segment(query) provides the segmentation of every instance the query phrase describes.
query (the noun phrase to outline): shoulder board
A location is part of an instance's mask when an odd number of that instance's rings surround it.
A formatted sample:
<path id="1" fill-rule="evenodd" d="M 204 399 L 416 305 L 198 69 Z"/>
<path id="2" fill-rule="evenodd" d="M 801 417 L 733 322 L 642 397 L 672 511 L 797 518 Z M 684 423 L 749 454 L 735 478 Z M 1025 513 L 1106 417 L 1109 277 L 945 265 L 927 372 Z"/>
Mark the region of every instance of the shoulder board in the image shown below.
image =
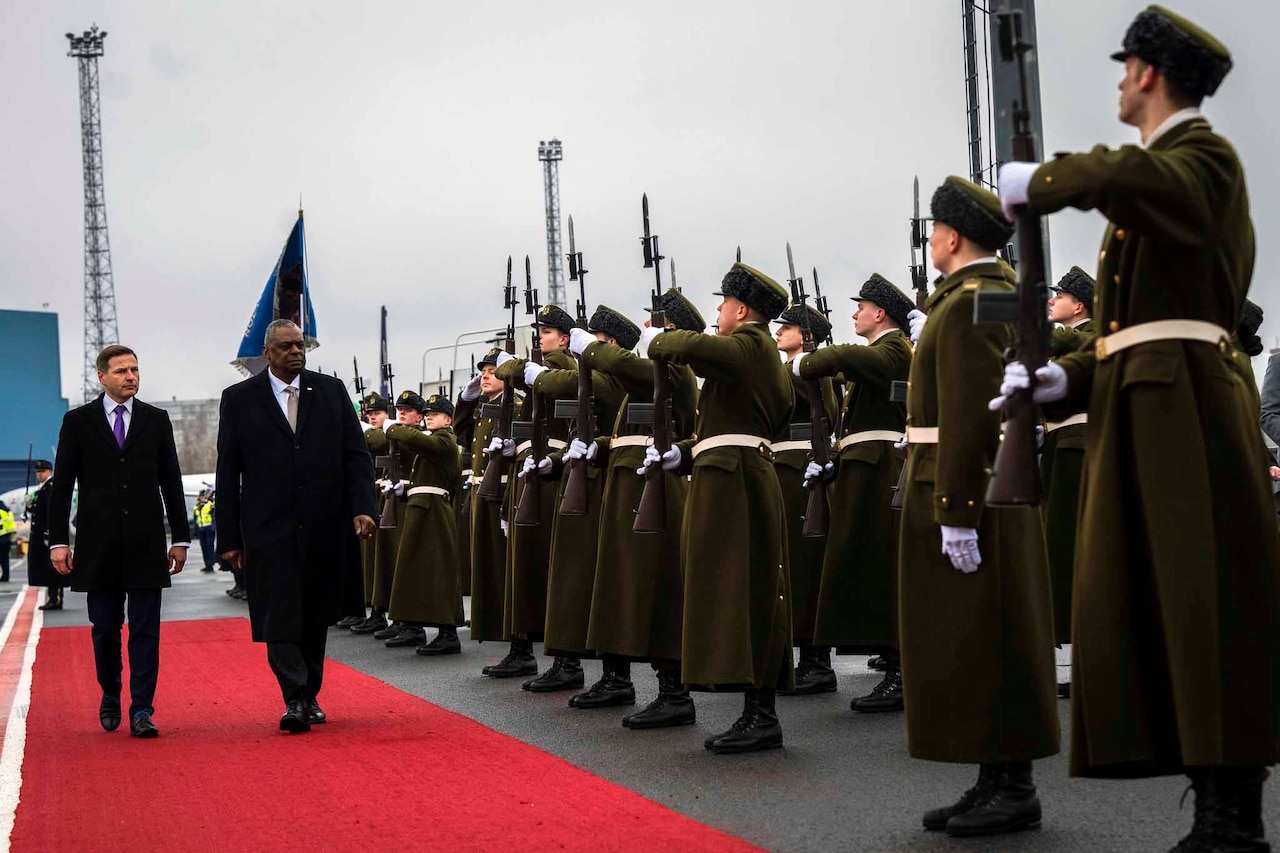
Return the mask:
<path id="1" fill-rule="evenodd" d="M 962 289 L 966 291 L 975 291 L 980 289 L 981 285 L 981 281 L 975 278 L 965 281 L 962 286 Z"/>

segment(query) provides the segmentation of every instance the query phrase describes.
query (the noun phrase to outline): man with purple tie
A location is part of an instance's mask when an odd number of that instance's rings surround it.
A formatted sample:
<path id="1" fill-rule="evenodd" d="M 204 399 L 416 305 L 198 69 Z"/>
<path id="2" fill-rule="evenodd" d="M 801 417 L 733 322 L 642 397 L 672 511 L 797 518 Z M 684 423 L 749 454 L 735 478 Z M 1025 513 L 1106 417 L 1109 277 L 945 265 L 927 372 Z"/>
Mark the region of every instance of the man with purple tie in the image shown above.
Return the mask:
<path id="1" fill-rule="evenodd" d="M 103 691 L 98 717 L 104 730 L 113 731 L 120 725 L 122 679 L 121 632 L 128 606 L 131 707 L 129 713 L 131 735 L 151 739 L 159 734 L 151 719 L 158 672 L 161 593 L 185 564 L 190 535 L 173 432 L 167 413 L 136 399 L 140 375 L 135 353 L 127 347 L 111 344 L 96 359 L 97 377 L 105 393 L 65 415 L 58 442 L 49 521 L 50 560 L 58 574 L 69 575 L 72 590 L 86 592 L 98 681 Z M 73 489 L 79 488 L 76 543 L 70 545 L 69 526 Z M 164 521 L 167 516 L 174 543 L 168 546 Z"/>

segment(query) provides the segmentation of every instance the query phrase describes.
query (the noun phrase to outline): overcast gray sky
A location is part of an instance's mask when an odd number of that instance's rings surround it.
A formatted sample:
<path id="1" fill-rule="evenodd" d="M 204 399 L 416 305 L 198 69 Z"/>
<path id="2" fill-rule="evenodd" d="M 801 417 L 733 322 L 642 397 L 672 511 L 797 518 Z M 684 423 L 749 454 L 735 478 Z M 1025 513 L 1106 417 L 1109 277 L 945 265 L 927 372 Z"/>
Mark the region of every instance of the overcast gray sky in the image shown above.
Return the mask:
<path id="1" fill-rule="evenodd" d="M 59 312 L 65 395 L 77 403 L 82 352 L 83 219 L 77 76 L 63 33 L 97 24 L 109 32 L 101 65 L 105 185 L 122 340 L 141 353 L 143 399 L 211 397 L 239 377 L 228 364 L 304 196 L 312 293 L 321 343 L 309 363 L 347 376 L 355 353 L 367 377 L 376 374 L 378 307 L 386 303 L 399 387 L 418 380 L 420 352 L 465 330 L 504 323 L 499 301 L 506 255 L 532 256 L 535 281 L 545 293 L 546 258 L 539 139 L 562 138 L 561 197 L 590 268 L 588 298 L 641 318 L 652 276 L 639 265 L 639 196 L 648 191 L 663 252 L 676 258 L 680 283 L 706 314 L 718 301 L 710 295 L 741 244 L 744 258 L 782 280 L 788 239 L 801 269 L 816 266 L 838 312 L 836 338 L 851 339 L 847 299 L 873 270 L 906 288 L 911 176 L 920 175 L 924 205 L 943 176 L 967 173 L 960 0 L 825 2 L 466 3 L 84 2 L 52 0 L 0 6 L 0 117 L 0 307 Z M 1274 108 L 1280 58 L 1273 46 L 1280 6 L 1270 0 L 1179 0 L 1173 7 L 1210 29 L 1232 49 L 1237 65 L 1205 112 L 1239 149 L 1248 173 L 1260 254 L 1251 296 L 1268 311 L 1262 339 L 1271 347 L 1280 335 L 1280 294 L 1270 277 L 1280 208 L 1274 152 L 1280 117 Z M 1135 133 L 1115 120 L 1119 67 L 1107 59 L 1141 4 L 1098 0 L 1040 0 L 1037 14 L 1047 152 L 1134 141 Z M 1065 213 L 1051 221 L 1055 273 L 1075 263 L 1093 270 L 1103 225 L 1098 214 Z"/>

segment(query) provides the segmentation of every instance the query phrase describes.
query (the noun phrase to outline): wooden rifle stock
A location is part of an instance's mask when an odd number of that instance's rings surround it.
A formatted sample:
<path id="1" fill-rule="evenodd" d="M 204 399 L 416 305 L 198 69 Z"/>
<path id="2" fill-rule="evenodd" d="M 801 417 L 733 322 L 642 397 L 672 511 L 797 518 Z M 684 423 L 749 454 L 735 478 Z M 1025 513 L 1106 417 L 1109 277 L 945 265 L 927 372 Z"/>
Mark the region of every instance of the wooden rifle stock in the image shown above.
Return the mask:
<path id="1" fill-rule="evenodd" d="M 801 537 L 810 538 L 825 537 L 829 532 L 830 515 L 829 500 L 827 492 L 826 466 L 830 461 L 830 431 L 826 416 L 820 382 L 816 380 L 807 380 L 806 387 L 810 410 L 811 438 L 810 436 L 812 460 L 823 469 L 822 474 L 810 486 Z M 807 341 L 813 341 L 810 334 Z"/>

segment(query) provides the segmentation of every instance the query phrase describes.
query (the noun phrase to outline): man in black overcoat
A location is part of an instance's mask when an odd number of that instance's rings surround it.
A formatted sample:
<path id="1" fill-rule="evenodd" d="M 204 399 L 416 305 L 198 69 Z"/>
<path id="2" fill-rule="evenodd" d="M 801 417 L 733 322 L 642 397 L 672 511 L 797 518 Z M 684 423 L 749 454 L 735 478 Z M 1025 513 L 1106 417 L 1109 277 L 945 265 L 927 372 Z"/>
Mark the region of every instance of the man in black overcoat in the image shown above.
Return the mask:
<path id="1" fill-rule="evenodd" d="M 138 361 L 132 349 L 116 344 L 107 347 L 96 357 L 97 377 L 105 393 L 64 415 L 55 460 L 56 477 L 50 497 L 49 539 L 51 564 L 60 575 L 69 576 L 72 590 L 86 592 L 98 680 L 103 692 L 98 715 L 103 728 L 112 732 L 121 723 L 121 630 L 128 607 L 131 706 L 129 710 L 131 735 L 151 739 L 159 734 L 151 721 L 158 672 L 161 594 L 185 563 L 190 532 L 172 427 L 167 412 L 136 399 L 139 383 Z M 73 490 L 78 486 L 76 542 L 71 546 L 69 527 Z M 165 524 L 166 515 L 174 543 L 168 546 Z"/>
<path id="2" fill-rule="evenodd" d="M 363 587 L 358 562 L 350 558 L 357 550 L 356 536 L 369 537 L 375 532 L 372 463 L 353 405 L 341 380 L 305 370 L 305 346 L 301 330 L 289 320 L 276 320 L 267 327 L 264 349 L 268 370 L 224 390 L 220 409 L 215 516 L 219 555 L 231 566 L 244 569 L 253 640 L 266 643 L 269 663 L 280 685 L 287 710 L 279 722 L 283 732 L 303 732 L 326 719 L 316 700 L 322 682 L 327 628 L 343 615 L 343 599 Z"/>

